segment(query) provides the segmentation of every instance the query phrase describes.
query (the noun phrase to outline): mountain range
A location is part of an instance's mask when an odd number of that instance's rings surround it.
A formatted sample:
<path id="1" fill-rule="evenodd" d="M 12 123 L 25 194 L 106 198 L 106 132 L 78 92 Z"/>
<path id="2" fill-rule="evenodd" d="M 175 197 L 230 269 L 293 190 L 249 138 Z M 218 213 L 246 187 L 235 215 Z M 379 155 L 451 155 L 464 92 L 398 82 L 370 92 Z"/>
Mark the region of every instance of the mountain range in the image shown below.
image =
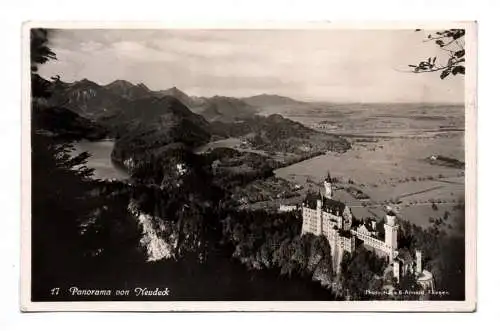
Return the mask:
<path id="1" fill-rule="evenodd" d="M 60 81 L 56 81 L 53 85 L 51 92 L 51 96 L 49 100 L 49 104 L 59 107 L 64 107 L 84 117 L 91 119 L 97 119 L 103 116 L 108 112 L 120 109 L 124 103 L 128 101 L 128 96 L 135 95 L 137 86 L 133 85 L 133 88 L 128 87 L 126 83 L 122 83 L 117 81 L 105 86 L 101 85 L 86 79 L 71 83 L 67 83 Z"/>
<path id="2" fill-rule="evenodd" d="M 278 95 L 263 94 L 245 98 L 237 98 L 221 96 L 203 97 L 189 96 L 175 86 L 169 89 L 156 91 L 151 90 L 144 84 L 134 84 L 125 80 L 118 80 L 106 85 L 100 85 L 87 79 L 83 79 L 72 83 L 57 81 L 53 84 L 52 96 L 49 101 L 55 106 L 67 108 L 82 116 L 92 119 L 97 119 L 108 117 L 125 106 L 124 105 L 131 101 L 144 98 L 172 96 L 178 100 L 195 113 L 199 114 L 209 121 L 231 122 L 239 119 L 253 116 L 269 107 L 297 105 L 296 106 L 307 104 L 306 103 Z"/>
<path id="3" fill-rule="evenodd" d="M 109 114 L 117 111 L 130 101 L 144 98 L 172 96 L 194 112 L 200 114 L 209 121 L 217 121 L 230 122 L 243 117 L 249 117 L 257 114 L 263 105 L 301 103 L 289 98 L 279 96 L 263 95 L 240 99 L 222 96 L 206 97 L 197 97 L 188 95 L 176 87 L 158 91 L 153 91 L 143 84 L 134 84 L 125 80 L 118 80 L 106 85 L 100 85 L 87 79 L 83 79 L 72 83 L 57 81 L 53 84 L 52 95 L 49 101 L 55 106 L 67 108 L 82 116 L 93 119 L 110 116 Z"/>

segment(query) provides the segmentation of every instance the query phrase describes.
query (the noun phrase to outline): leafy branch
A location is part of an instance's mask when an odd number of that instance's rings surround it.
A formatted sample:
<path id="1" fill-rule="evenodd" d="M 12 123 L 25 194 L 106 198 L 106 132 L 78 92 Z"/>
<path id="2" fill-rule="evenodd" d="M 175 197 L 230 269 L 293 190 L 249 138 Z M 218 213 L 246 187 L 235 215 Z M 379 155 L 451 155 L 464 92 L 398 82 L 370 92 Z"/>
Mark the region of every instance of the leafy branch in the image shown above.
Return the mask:
<path id="1" fill-rule="evenodd" d="M 413 73 L 441 72 L 440 78 L 443 79 L 450 75 L 465 74 L 465 52 L 463 40 L 465 35 L 465 29 L 448 29 L 450 30 L 439 31 L 427 35 L 427 37 L 423 42 L 434 42 L 439 48 L 447 53 L 448 58 L 445 64 L 436 64 L 437 56 L 435 56 L 426 60 L 422 61 L 416 65 L 409 65 Z M 419 28 L 415 31 L 421 31 Z"/>
<path id="2" fill-rule="evenodd" d="M 57 60 L 56 55 L 48 46 L 49 30 L 38 28 L 30 30 L 30 48 L 31 68 L 32 72 L 37 72 L 38 68 L 37 67 L 38 64 L 43 64 L 50 60 Z"/>

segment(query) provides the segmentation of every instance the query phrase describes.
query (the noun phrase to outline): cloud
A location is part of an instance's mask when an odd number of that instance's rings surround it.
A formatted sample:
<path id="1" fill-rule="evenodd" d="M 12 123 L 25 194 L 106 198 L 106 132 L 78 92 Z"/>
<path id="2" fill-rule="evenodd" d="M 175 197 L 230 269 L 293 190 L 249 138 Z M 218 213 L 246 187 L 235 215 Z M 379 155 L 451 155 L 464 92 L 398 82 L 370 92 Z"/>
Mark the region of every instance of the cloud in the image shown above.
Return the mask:
<path id="1" fill-rule="evenodd" d="M 80 51 L 90 53 L 101 50 L 104 46 L 102 43 L 93 41 L 89 41 L 87 42 L 82 42 L 80 45 Z"/>
<path id="2" fill-rule="evenodd" d="M 463 102 L 463 77 L 453 77 L 442 81 L 437 74 L 424 74 L 418 75 L 406 73 L 407 65 L 437 54 L 438 50 L 430 43 L 422 43 L 422 36 L 411 30 L 392 31 L 388 30 L 56 30 L 51 36 L 51 45 L 60 60 L 43 65 L 40 72 L 47 75 L 60 74 L 63 79 L 72 80 L 87 78 L 102 83 L 108 83 L 116 79 L 126 79 L 136 83 L 143 82 L 154 89 L 164 89 L 175 85 L 193 94 L 240 96 L 244 93 L 277 93 L 297 98 L 340 101 L 388 102 L 393 101 Z"/>
<path id="3" fill-rule="evenodd" d="M 117 57 L 121 59 L 126 59 L 130 61 L 145 62 L 165 62 L 172 61 L 178 59 L 178 56 L 175 56 L 172 52 L 168 52 L 149 47 L 142 42 L 130 41 L 120 41 L 111 44 L 111 52 Z"/>

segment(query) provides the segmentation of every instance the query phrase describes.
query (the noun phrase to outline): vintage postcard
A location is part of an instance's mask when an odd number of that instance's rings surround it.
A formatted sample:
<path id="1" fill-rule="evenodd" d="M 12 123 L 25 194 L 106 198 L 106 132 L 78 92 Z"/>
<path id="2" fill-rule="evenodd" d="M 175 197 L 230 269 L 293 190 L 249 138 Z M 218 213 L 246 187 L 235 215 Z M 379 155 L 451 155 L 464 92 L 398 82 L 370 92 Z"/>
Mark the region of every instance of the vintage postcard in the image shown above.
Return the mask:
<path id="1" fill-rule="evenodd" d="M 32 22 L 24 24 L 23 183 L 21 311 L 474 311 L 476 306 L 476 22 L 334 24 L 330 23 L 210 25 L 121 24 Z"/>

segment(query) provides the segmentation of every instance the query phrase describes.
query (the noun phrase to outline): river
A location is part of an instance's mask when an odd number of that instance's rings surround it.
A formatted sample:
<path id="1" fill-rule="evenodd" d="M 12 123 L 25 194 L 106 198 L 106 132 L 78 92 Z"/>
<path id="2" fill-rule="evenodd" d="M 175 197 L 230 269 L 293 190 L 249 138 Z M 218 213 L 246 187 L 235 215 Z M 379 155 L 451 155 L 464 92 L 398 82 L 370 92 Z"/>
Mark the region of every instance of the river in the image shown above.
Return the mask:
<path id="1" fill-rule="evenodd" d="M 93 178 L 106 180 L 107 179 L 124 180 L 130 178 L 126 171 L 122 169 L 111 160 L 111 155 L 114 145 L 114 140 L 89 141 L 83 140 L 73 144 L 76 150 L 75 153 L 87 152 L 91 155 L 87 161 L 87 167 L 95 169 Z"/>

